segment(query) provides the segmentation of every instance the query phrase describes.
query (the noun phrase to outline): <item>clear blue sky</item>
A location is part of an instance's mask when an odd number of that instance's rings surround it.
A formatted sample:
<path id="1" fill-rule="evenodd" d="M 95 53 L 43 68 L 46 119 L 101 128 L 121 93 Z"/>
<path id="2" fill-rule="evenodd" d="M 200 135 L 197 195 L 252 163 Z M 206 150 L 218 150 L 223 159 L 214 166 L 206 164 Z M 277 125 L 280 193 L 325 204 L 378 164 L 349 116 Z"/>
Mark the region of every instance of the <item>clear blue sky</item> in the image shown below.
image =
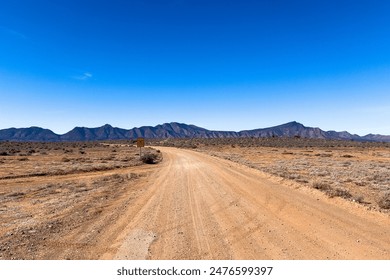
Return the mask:
<path id="1" fill-rule="evenodd" d="M 61 134 L 77 126 L 97 127 L 107 123 L 124 128 L 176 121 L 219 130 L 239 130 L 267 127 L 295 120 L 309 126 L 319 127 L 326 130 L 345 130 L 362 135 L 372 132 L 390 135 L 390 1 L 375 1 L 257 0 L 216 1 L 210 0 L 103 0 L 48 0 L 0 1 L 0 128 L 40 126 Z"/>

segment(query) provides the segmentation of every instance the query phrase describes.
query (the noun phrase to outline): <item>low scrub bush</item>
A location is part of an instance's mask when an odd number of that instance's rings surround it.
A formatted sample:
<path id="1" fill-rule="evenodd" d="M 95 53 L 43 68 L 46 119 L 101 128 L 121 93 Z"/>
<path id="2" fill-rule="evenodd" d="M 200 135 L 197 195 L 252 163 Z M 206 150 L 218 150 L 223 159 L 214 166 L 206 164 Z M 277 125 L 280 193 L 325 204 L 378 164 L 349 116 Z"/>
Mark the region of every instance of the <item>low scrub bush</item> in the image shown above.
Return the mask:
<path id="1" fill-rule="evenodd" d="M 155 154 L 147 153 L 141 156 L 141 161 L 147 164 L 153 164 L 157 163 L 158 156 Z"/>
<path id="2" fill-rule="evenodd" d="M 63 159 L 62 157 L 62 162 L 70 162 L 70 159 L 65 157 Z"/>
<path id="3" fill-rule="evenodd" d="M 320 182 L 314 182 L 313 184 L 313 188 L 324 191 L 330 190 L 331 188 L 331 187 L 328 183 Z"/>
<path id="4" fill-rule="evenodd" d="M 380 197 L 378 203 L 379 207 L 383 209 L 390 209 L 390 191 L 383 193 Z"/>
<path id="5" fill-rule="evenodd" d="M 341 188 L 335 188 L 331 187 L 328 183 L 322 182 L 314 182 L 312 186 L 313 186 L 313 188 L 317 189 L 325 193 L 330 197 L 332 198 L 335 197 L 341 197 L 347 199 L 351 198 L 352 196 L 349 192 L 348 190 Z"/>
<path id="6" fill-rule="evenodd" d="M 334 188 L 336 189 L 331 189 L 326 192 L 329 196 L 330 197 L 341 197 L 347 199 L 351 198 L 352 196 L 349 192 L 348 190 L 340 188 Z"/>
<path id="7" fill-rule="evenodd" d="M 363 204 L 364 202 L 364 197 L 362 196 L 357 196 L 356 198 L 355 196 L 353 200 L 358 203 Z"/>

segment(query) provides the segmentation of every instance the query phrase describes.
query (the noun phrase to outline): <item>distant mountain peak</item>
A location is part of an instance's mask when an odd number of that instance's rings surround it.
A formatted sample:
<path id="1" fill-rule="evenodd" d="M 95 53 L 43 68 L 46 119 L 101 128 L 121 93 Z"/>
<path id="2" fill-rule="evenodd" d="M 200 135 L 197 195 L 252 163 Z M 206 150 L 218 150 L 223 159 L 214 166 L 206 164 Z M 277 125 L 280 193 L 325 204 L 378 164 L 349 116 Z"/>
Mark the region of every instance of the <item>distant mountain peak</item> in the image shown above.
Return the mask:
<path id="1" fill-rule="evenodd" d="M 139 137 L 164 139 L 165 138 L 195 138 L 256 137 L 296 137 L 309 138 L 332 139 L 345 140 L 390 142 L 390 136 L 374 134 L 369 134 L 365 136 L 360 136 L 346 132 L 324 131 L 318 128 L 306 127 L 302 124 L 296 121 L 292 121 L 284 124 L 272 127 L 234 132 L 236 131 L 215 131 L 192 125 L 176 122 L 164 123 L 153 127 L 149 126 L 136 127 L 128 130 L 111 126 L 110 124 L 106 124 L 100 127 L 93 128 L 81 127 L 76 127 L 64 134 L 60 135 L 56 134 L 50 130 L 34 126 L 29 128 L 12 128 L 0 130 L 0 140 L 23 141 L 95 141 L 108 140 L 135 139 Z"/>
<path id="2" fill-rule="evenodd" d="M 296 126 L 305 127 L 304 125 L 296 121 L 291 121 L 293 122 L 289 122 L 281 125 L 279 126 Z"/>

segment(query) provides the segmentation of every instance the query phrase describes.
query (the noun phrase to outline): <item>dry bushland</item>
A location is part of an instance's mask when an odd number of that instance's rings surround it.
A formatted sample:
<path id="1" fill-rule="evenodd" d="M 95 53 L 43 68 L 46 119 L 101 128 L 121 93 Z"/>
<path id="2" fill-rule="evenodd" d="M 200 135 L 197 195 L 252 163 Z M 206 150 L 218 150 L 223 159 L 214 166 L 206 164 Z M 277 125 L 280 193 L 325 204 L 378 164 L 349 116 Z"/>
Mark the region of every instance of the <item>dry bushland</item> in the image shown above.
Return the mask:
<path id="1" fill-rule="evenodd" d="M 134 182 L 147 174 L 139 171 L 139 166 L 144 165 L 139 155 L 139 150 L 131 143 L 30 143 L 0 142 L 0 259 L 82 259 L 99 257 L 89 255 L 90 240 L 98 240 L 103 237 L 108 225 L 115 221 L 115 216 L 120 214 L 121 208 L 125 208 L 130 200 L 137 197 L 142 191 Z M 159 162 L 162 158 L 162 154 L 150 148 L 144 148 L 143 152 L 154 155 L 154 162 Z M 137 171 L 132 171 L 132 167 L 137 167 Z"/>
<path id="2" fill-rule="evenodd" d="M 331 140 L 292 138 L 227 138 L 223 139 L 172 139 L 155 141 L 154 145 L 170 146 L 193 149 L 249 166 L 296 183 L 317 189 L 327 194 L 331 197 L 341 197 L 365 205 L 370 209 L 385 211 L 390 208 L 389 203 L 390 181 L 390 143 L 343 141 Z"/>
<path id="3" fill-rule="evenodd" d="M 105 143 L 91 142 L 61 143 L 9 142 L 0 142 L 0 179 L 8 179 L 24 177 L 62 175 L 124 168 L 142 164 L 139 155 L 139 150 L 129 142 L 116 143 L 110 142 Z M 158 162 L 161 156 L 153 150 L 146 148 L 142 153 L 156 154 L 155 162 Z"/>

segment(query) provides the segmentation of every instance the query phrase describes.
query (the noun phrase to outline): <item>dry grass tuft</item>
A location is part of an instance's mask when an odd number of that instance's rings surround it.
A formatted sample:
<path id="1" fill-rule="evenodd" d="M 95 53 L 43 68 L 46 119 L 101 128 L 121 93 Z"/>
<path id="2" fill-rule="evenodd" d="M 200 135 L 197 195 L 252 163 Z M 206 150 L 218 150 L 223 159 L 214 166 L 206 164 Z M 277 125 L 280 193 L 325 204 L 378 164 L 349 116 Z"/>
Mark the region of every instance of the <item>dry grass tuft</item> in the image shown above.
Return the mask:
<path id="1" fill-rule="evenodd" d="M 352 196 L 349 191 L 343 188 L 332 188 L 327 191 L 326 190 L 326 194 L 330 197 L 341 197 L 345 199 L 350 199 Z"/>
<path id="2" fill-rule="evenodd" d="M 320 182 L 314 182 L 312 186 L 313 186 L 313 188 L 323 191 L 327 191 L 331 189 L 331 187 L 328 183 Z"/>
<path id="3" fill-rule="evenodd" d="M 390 209 L 390 191 L 389 191 L 382 193 L 378 201 L 379 208 L 380 207 L 384 209 Z"/>

